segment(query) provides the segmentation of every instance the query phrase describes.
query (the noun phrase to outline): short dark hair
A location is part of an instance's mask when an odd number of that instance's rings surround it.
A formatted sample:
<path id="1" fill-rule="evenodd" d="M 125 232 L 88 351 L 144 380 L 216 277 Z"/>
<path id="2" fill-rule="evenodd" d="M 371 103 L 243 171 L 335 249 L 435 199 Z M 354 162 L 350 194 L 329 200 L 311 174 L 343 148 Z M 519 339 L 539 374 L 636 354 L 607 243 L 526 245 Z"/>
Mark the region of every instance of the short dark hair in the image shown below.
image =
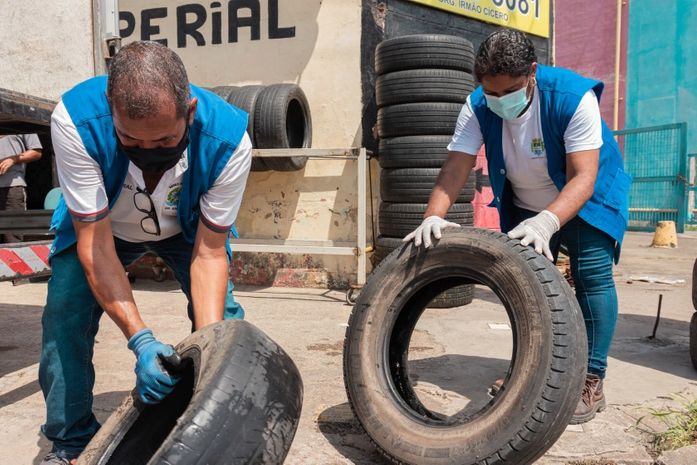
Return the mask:
<path id="1" fill-rule="evenodd" d="M 537 61 L 535 49 L 531 41 L 526 34 L 516 30 L 502 28 L 490 34 L 480 46 L 476 56 L 474 69 L 477 80 L 481 82 L 482 78 L 486 76 L 507 75 L 514 77 L 524 76 L 529 74 L 533 63 Z"/>
<path id="2" fill-rule="evenodd" d="M 179 56 L 166 46 L 154 41 L 136 41 L 123 47 L 112 59 L 109 68 L 107 95 L 113 110 L 115 106 L 121 111 L 125 111 L 130 119 L 140 119 L 157 115 L 162 107 L 164 98 L 170 97 L 176 108 L 177 118 L 186 117 L 190 101 L 189 82 L 185 68 Z"/>

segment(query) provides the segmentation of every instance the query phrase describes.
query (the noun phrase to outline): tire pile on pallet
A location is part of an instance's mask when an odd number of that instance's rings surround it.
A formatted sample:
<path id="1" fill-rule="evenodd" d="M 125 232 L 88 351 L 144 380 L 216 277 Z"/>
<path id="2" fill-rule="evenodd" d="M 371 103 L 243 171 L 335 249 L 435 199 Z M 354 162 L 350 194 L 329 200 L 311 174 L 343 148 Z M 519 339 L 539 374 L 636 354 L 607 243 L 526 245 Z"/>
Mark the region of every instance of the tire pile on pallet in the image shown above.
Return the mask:
<path id="1" fill-rule="evenodd" d="M 380 180 L 381 203 L 379 209 L 379 236 L 376 241 L 376 257 L 379 262 L 402 244 L 402 238 L 421 224 L 431 192 L 442 165 L 447 157 L 447 146 L 454 132 L 459 113 L 467 97 L 474 89 L 474 53 L 472 43 L 460 37 L 428 34 L 405 36 L 384 41 L 377 46 L 375 62 L 376 74 L 377 127 L 379 139 L 379 162 L 382 169 Z M 469 181 L 448 213 L 446 219 L 464 226 L 472 226 L 475 177 L 471 175 Z M 453 288 L 436 297 L 428 306 L 444 308 L 466 305 L 472 301 L 473 285 L 461 285 Z"/>
<path id="2" fill-rule="evenodd" d="M 306 96 L 300 87 L 294 84 L 274 84 L 269 86 L 253 85 L 240 87 L 228 86 L 221 86 L 210 89 L 229 103 L 247 112 L 249 116 L 248 131 L 254 147 L 259 149 L 298 148 L 310 148 L 312 140 L 312 127 L 310 109 Z M 307 157 L 289 157 L 265 158 L 253 157 L 251 171 L 293 171 L 302 169 L 307 162 Z"/>

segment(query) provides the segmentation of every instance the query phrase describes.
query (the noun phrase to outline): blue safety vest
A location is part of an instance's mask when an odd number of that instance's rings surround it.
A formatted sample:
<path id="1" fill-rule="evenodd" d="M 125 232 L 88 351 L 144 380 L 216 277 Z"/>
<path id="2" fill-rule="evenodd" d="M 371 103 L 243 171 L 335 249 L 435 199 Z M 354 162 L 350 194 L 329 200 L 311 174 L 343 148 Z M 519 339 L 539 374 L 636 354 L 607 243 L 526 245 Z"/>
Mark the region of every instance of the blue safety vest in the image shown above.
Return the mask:
<path id="1" fill-rule="evenodd" d="M 191 96 L 198 99 L 195 118 L 189 129 L 188 168 L 182 178 L 182 188 L 178 202 L 178 218 L 184 239 L 194 244 L 200 214 L 199 203 L 202 196 L 212 187 L 238 146 L 247 128 L 247 113 L 230 105 L 216 95 L 204 89 L 190 85 Z M 119 150 L 110 107 L 106 98 L 107 76 L 97 76 L 81 83 L 63 95 L 62 100 L 79 134 L 87 152 L 100 166 L 110 209 L 114 207 L 128 172 L 129 160 L 126 154 Z M 51 250 L 51 257 L 76 243 L 76 237 L 70 214 L 62 197 L 52 217 L 51 229 L 55 231 L 55 238 Z"/>
<path id="2" fill-rule="evenodd" d="M 539 94 L 541 124 L 547 157 L 549 175 L 560 192 L 566 184 L 566 152 L 564 144 L 564 134 L 582 98 L 589 90 L 593 90 L 599 101 L 604 87 L 602 82 L 586 78 L 566 69 L 549 67 L 538 64 L 536 77 Z M 621 153 L 610 129 L 602 121 L 602 132 L 603 144 L 600 150 L 599 169 L 592 196 L 578 213 L 582 219 L 611 236 L 617 243 L 614 261 L 618 260 L 621 244 L 628 221 L 628 194 L 632 176 L 624 171 Z M 502 119 L 488 109 L 482 87 L 480 85 L 470 96 L 472 109 L 478 120 L 484 140 L 490 180 L 494 196 L 491 206 L 498 207 L 501 229 L 505 233 L 517 225 L 511 223 L 509 214 L 513 199 L 512 187 L 506 176 L 502 139 Z"/>

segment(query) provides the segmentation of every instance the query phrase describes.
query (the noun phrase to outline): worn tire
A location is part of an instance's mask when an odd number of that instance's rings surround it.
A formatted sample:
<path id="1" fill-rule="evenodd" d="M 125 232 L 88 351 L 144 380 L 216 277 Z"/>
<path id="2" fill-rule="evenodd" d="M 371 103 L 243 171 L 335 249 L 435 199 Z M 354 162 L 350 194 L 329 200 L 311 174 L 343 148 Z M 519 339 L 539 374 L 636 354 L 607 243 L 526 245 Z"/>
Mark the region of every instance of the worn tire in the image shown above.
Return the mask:
<path id="1" fill-rule="evenodd" d="M 186 365 L 174 392 L 158 405 L 144 406 L 131 394 L 111 416 L 88 445 L 78 461 L 82 465 L 127 465 L 163 464 L 174 465 L 255 464 L 282 464 L 293 439 L 299 420 L 302 403 L 302 382 L 297 368 L 283 349 L 249 323 L 239 320 L 229 320 L 205 327 L 189 336 L 176 347 Z"/>
<path id="2" fill-rule="evenodd" d="M 696 259 L 693 265 L 692 276 L 692 299 L 693 307 L 696 311 L 697 309 L 697 259 Z"/>
<path id="3" fill-rule="evenodd" d="M 375 70 L 378 75 L 396 71 L 412 69 L 429 68 L 459 70 L 472 73 L 474 62 L 474 49 L 471 42 L 461 37 L 435 34 L 416 34 L 389 39 L 378 44 L 375 54 Z"/>
<path id="4" fill-rule="evenodd" d="M 474 284 L 463 284 L 465 285 L 456 286 L 443 292 L 435 297 L 427 304 L 427 308 L 451 308 L 463 306 L 470 304 L 474 298 Z"/>
<path id="5" fill-rule="evenodd" d="M 248 121 L 247 132 L 255 148 L 257 145 L 254 136 L 254 120 L 255 106 L 259 95 L 265 86 L 257 85 L 250 85 L 237 88 L 230 92 L 227 98 L 227 102 L 245 111 L 248 115 Z M 266 165 L 264 159 L 257 157 L 252 157 L 251 171 L 268 171 L 269 169 Z"/>
<path id="6" fill-rule="evenodd" d="M 310 148 L 312 141 L 312 125 L 309 105 L 305 95 L 301 88 L 294 84 L 275 84 L 267 87 L 260 93 L 255 109 L 255 140 L 259 148 Z M 293 171 L 302 169 L 307 161 L 307 157 L 279 157 L 277 158 L 265 158 L 264 162 L 269 169 L 280 171 Z"/>
<path id="7" fill-rule="evenodd" d="M 440 168 L 399 168 L 397 169 L 385 169 L 381 171 L 380 180 L 380 187 L 381 199 L 386 202 L 407 203 L 428 203 L 432 189 L 435 185 Z M 474 175 L 470 175 L 466 184 L 456 200 L 456 203 L 465 203 L 470 202 L 474 199 L 475 184 L 476 180 Z"/>
<path id="8" fill-rule="evenodd" d="M 440 168 L 448 156 L 448 151 L 447 147 L 453 136 L 441 135 L 432 135 L 428 136 L 410 136 L 380 139 L 379 145 L 378 160 L 381 168 Z"/>
<path id="9" fill-rule="evenodd" d="M 380 235 L 402 238 L 420 226 L 424 218 L 424 214 L 428 204 L 424 203 L 420 204 L 381 202 L 379 208 L 379 215 L 378 220 Z M 463 226 L 473 226 L 473 207 L 471 203 L 457 203 L 452 205 L 444 219 Z"/>
<path id="10" fill-rule="evenodd" d="M 389 105 L 423 102 L 448 102 L 464 104 L 468 95 L 474 90 L 474 78 L 471 74 L 454 70 L 426 69 L 415 69 L 388 73 L 377 78 L 376 85 L 376 101 L 379 108 Z"/>
<path id="11" fill-rule="evenodd" d="M 697 313 L 693 313 L 691 318 L 690 327 L 690 339 L 689 343 L 690 347 L 690 354 L 692 363 L 694 368 L 697 369 Z"/>
<path id="12" fill-rule="evenodd" d="M 453 103 L 429 102 L 427 103 L 412 103 L 386 106 L 378 110 L 377 123 L 378 134 L 380 138 L 422 135 L 453 135 L 457 120 L 462 104 Z"/>
<path id="13" fill-rule="evenodd" d="M 351 406 L 360 424 L 379 449 L 396 463 L 426 465 L 458 465 L 531 464 L 548 450 L 564 431 L 574 412 L 585 380 L 587 349 L 584 321 L 574 294 L 559 272 L 549 260 L 501 233 L 471 228 L 444 230 L 442 239 L 426 250 L 407 244 L 396 250 L 374 270 L 361 292 L 353 309 L 345 336 L 344 357 L 345 386 Z M 409 378 L 408 350 L 410 338 L 426 303 L 448 286 L 465 282 L 480 282 L 495 291 L 509 315 L 513 334 L 512 365 L 503 386 L 492 402 L 468 418 L 438 416 L 420 403 Z"/>
<path id="14" fill-rule="evenodd" d="M 444 291 L 440 294 L 434 297 L 427 305 L 428 308 L 449 308 L 463 306 L 470 304 L 474 297 L 474 284 L 464 284 L 462 285 L 453 287 Z M 403 246 L 404 244 L 401 237 L 394 237 L 378 236 L 375 249 L 375 258 L 378 264 L 394 250 Z"/>
<path id="15" fill-rule="evenodd" d="M 231 93 L 237 89 L 239 87 L 233 86 L 215 86 L 217 87 L 207 89 L 209 90 L 222 98 L 227 101 L 228 98 L 230 94 Z"/>

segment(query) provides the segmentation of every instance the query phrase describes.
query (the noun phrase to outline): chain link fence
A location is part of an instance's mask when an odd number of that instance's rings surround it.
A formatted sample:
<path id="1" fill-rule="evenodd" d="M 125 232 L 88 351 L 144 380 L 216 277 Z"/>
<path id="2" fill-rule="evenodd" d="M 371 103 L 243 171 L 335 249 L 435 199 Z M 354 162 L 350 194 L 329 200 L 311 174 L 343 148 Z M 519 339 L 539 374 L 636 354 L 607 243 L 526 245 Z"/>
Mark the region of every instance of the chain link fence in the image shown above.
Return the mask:
<path id="1" fill-rule="evenodd" d="M 614 133 L 624 155 L 625 169 L 634 179 L 629 194 L 629 220 L 628 229 L 636 231 L 654 231 L 658 221 L 675 221 L 677 232 L 684 232 L 685 226 L 691 216 L 688 211 L 689 176 L 687 150 L 687 123 L 676 123 L 660 126 L 621 130 Z"/>

